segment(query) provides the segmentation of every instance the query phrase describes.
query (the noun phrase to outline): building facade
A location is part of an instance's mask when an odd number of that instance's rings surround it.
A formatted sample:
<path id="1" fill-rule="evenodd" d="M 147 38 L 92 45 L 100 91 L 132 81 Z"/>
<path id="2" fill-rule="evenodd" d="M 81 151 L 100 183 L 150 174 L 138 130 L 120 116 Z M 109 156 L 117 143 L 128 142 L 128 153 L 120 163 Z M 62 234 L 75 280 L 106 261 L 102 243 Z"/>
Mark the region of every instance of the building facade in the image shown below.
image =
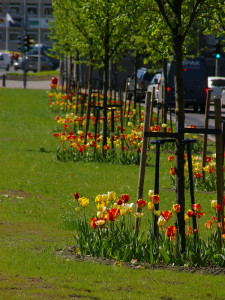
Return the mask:
<path id="1" fill-rule="evenodd" d="M 52 0 L 0 0 L 0 50 L 18 51 L 18 43 L 21 37 L 26 34 L 37 43 L 51 45 L 51 42 L 48 36 L 49 32 L 48 27 L 48 23 L 53 20 L 52 5 Z M 10 22 L 10 17 L 12 19 Z"/>
<path id="2" fill-rule="evenodd" d="M 53 20 L 52 0 L 0 0 L 0 50 L 18 51 L 19 42 L 26 33 L 36 43 L 45 44 L 50 46 L 52 43 L 49 38 L 49 30 L 48 26 L 49 22 Z M 218 75 L 225 76 L 225 54 L 222 50 L 220 61 L 216 61 L 215 52 L 216 44 L 221 41 L 214 35 L 207 36 L 199 35 L 199 42 L 197 48 L 187 52 L 189 52 L 195 55 L 200 52 L 206 59 L 208 77 L 215 75 L 215 70 L 216 62 L 218 62 Z M 126 71 L 123 77 L 125 78 L 133 73 L 133 62 L 127 57 L 122 60 L 122 65 Z M 8 20 L 12 17 L 13 22 Z M 139 67 L 143 67 L 142 63 Z"/>

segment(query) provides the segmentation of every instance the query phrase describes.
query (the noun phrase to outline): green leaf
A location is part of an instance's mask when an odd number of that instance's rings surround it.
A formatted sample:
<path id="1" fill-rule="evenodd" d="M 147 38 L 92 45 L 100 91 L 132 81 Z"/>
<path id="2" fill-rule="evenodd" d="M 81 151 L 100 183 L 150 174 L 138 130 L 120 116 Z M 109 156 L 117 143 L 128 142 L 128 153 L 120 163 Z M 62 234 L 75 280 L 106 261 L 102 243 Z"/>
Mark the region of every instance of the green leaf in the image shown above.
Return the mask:
<path id="1" fill-rule="evenodd" d="M 163 257 L 165 263 L 168 264 L 169 264 L 170 260 L 170 258 L 168 254 L 164 249 L 160 249 L 159 251 L 160 253 Z"/>

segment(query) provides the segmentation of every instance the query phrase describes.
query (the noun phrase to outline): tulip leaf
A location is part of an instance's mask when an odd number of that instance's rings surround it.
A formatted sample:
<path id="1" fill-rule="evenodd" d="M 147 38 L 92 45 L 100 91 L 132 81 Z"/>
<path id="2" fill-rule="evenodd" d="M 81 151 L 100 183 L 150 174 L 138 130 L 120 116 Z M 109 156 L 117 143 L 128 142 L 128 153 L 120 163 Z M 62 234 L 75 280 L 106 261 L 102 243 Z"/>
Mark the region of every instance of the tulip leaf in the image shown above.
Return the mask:
<path id="1" fill-rule="evenodd" d="M 168 264 L 169 264 L 170 260 L 170 258 L 168 254 L 164 249 L 160 249 L 159 251 L 160 253 L 163 257 L 165 263 Z"/>

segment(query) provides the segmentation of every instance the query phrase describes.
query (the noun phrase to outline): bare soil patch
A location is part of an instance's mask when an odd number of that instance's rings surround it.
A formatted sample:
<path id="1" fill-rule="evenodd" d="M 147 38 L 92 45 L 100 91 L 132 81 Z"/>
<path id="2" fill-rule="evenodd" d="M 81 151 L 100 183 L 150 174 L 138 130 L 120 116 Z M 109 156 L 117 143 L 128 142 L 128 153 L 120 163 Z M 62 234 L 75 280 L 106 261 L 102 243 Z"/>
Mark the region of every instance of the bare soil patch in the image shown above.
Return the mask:
<path id="1" fill-rule="evenodd" d="M 27 198 L 33 197 L 42 198 L 42 196 L 40 195 L 34 194 L 20 190 L 11 190 L 3 191 L 5 190 L 0 190 L 0 196 L 9 197 Z"/>
<path id="2" fill-rule="evenodd" d="M 76 251 L 77 247 L 68 247 L 64 249 L 59 249 L 56 251 L 56 255 L 66 259 L 74 260 L 82 262 L 91 262 L 106 265 L 116 265 L 120 267 L 125 267 L 131 269 L 143 269 L 166 270 L 179 272 L 196 273 L 197 273 L 205 275 L 217 275 L 224 276 L 225 274 L 225 268 L 221 268 L 213 266 L 201 267 L 179 266 L 168 265 L 161 263 L 163 264 L 153 264 L 151 265 L 147 263 L 141 263 L 136 260 L 132 260 L 131 262 L 122 262 L 116 261 L 112 259 L 93 257 L 89 255 L 85 255 L 79 254 Z"/>

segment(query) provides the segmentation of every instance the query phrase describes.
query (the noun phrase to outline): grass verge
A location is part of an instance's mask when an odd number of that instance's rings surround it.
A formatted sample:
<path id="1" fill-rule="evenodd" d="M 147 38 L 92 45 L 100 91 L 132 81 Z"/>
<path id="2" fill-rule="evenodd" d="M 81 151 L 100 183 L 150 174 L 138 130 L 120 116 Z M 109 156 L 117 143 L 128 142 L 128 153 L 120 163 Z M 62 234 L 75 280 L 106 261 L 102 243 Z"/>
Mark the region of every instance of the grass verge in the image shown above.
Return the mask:
<path id="1" fill-rule="evenodd" d="M 1 113 L 0 124 L 1 128 L 0 135 L 1 150 L 0 155 L 1 172 L 0 189 L 0 299 L 123 299 L 224 299 L 224 276 L 205 275 L 197 273 L 192 273 L 159 269 L 128 268 L 119 264 L 108 265 L 91 262 L 85 262 L 56 255 L 57 250 L 74 245 L 72 219 L 73 203 L 73 193 L 78 192 L 92 199 L 97 195 L 113 190 L 119 194 L 128 193 L 135 202 L 137 190 L 138 174 L 139 170 L 138 166 L 128 166 L 94 163 L 71 162 L 63 163 L 56 160 L 56 141 L 52 134 L 55 127 L 54 115 L 49 109 L 46 91 L 30 90 L 0 89 L 0 109 Z M 168 189 L 168 170 L 169 166 L 166 153 L 162 158 L 163 162 L 160 172 L 160 193 L 162 201 L 162 209 L 168 209 L 168 205 L 174 203 L 174 192 Z M 152 165 L 146 170 L 145 189 L 144 194 L 154 186 L 154 154 L 152 154 Z M 209 200 L 214 198 L 216 193 L 197 193 L 197 200 L 202 203 L 206 210 L 210 210 Z M 94 203 L 89 209 L 94 211 Z M 187 191 L 187 203 L 189 196 Z"/>

